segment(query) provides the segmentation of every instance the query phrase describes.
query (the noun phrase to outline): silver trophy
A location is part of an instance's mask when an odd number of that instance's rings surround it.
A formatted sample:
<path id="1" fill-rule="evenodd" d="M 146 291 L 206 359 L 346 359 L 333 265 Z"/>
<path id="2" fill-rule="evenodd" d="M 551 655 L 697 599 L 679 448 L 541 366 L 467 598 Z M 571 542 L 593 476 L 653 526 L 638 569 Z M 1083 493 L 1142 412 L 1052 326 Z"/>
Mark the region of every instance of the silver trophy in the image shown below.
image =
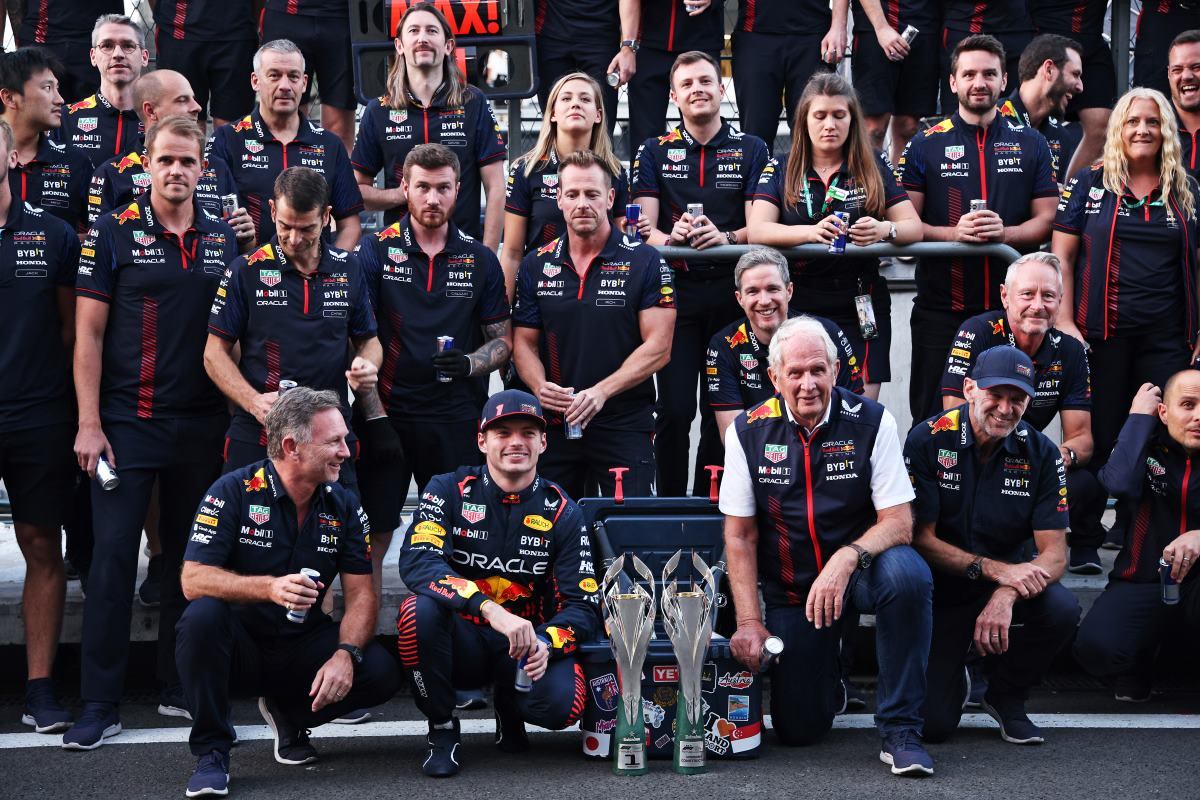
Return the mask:
<path id="1" fill-rule="evenodd" d="M 712 634 L 712 610 L 717 596 L 717 583 L 709 567 L 696 553 L 692 552 L 692 564 L 701 580 L 692 582 L 690 590 L 680 590 L 674 576 L 683 552 L 678 550 L 668 561 L 663 570 L 661 603 L 664 626 L 673 646 L 678 666 L 679 686 L 676 707 L 676 727 L 673 769 L 680 774 L 697 774 L 705 771 L 704 717 L 701 695 L 701 673 Z"/>
<path id="2" fill-rule="evenodd" d="M 648 771 L 645 740 L 645 726 L 642 705 L 642 668 L 654 628 L 655 608 L 655 584 L 653 574 L 637 556 L 629 555 L 634 571 L 647 583 L 648 591 L 624 573 L 625 556 L 621 555 L 614 560 L 604 575 L 602 591 L 606 625 L 619 676 L 620 700 L 614 736 L 614 773 L 618 775 L 641 775 Z"/>

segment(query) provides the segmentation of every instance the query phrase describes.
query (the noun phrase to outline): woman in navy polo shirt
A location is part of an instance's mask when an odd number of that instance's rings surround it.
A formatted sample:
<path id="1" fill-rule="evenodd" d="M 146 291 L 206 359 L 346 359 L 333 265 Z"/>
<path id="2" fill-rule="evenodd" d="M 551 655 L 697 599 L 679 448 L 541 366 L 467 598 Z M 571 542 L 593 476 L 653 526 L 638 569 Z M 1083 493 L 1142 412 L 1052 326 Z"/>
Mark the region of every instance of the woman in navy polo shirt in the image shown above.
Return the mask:
<path id="1" fill-rule="evenodd" d="M 510 302 L 514 295 L 517 269 L 523 257 L 533 250 L 563 235 L 566 231 L 565 221 L 557 205 L 558 160 L 579 150 L 589 149 L 607 164 L 612 173 L 616 196 L 610 216 L 623 229 L 628 193 L 628 179 L 625 170 L 615 154 L 605 124 L 601 88 L 595 80 L 583 72 L 573 72 L 561 77 L 553 86 L 548 96 L 538 139 L 534 147 L 514 162 L 510 168 L 506 193 L 503 247 L 500 256 Z"/>
<path id="2" fill-rule="evenodd" d="M 1196 270 L 1197 261 L 1196 182 L 1184 170 L 1175 115 L 1169 101 L 1156 90 L 1135 87 L 1118 101 L 1111 116 L 1101 161 L 1077 173 L 1063 191 L 1053 229 L 1052 248 L 1063 264 L 1063 294 L 1056 328 L 1081 340 L 1090 351 L 1092 391 L 1092 428 L 1096 452 L 1088 468 L 1097 472 L 1107 460 L 1134 394 L 1145 381 L 1160 386 L 1194 357 L 1197 325 Z M 1093 513 L 1103 513 L 1102 503 Z"/>
<path id="3" fill-rule="evenodd" d="M 783 247 L 834 242 L 839 230 L 835 211 L 849 214 L 848 241 L 861 246 L 883 241 L 904 244 L 921 240 L 922 224 L 905 191 L 900 187 L 887 163 L 871 149 L 858 98 L 851 86 L 837 74 L 820 73 L 810 79 L 796 109 L 791 149 L 787 155 L 772 160 L 762 172 L 748 222 L 750 243 Z M 833 257 L 797 259 L 790 264 L 795 288 L 790 308 L 831 319 L 845 331 L 861 363 L 866 395 L 877 400 L 881 383 L 890 380 L 891 304 L 886 280 L 878 274 L 878 258 Z M 856 305 L 868 302 L 873 306 L 877 337 L 865 338 Z"/>

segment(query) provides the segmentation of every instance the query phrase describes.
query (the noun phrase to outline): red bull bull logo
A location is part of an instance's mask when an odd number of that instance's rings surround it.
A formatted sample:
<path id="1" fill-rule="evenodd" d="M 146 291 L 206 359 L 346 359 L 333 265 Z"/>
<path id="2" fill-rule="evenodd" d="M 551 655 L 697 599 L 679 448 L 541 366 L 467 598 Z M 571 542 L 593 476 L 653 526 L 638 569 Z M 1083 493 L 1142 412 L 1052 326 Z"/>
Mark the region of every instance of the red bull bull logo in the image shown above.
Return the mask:
<path id="1" fill-rule="evenodd" d="M 269 243 L 264 245 L 247 257 L 247 265 L 252 265 L 267 260 L 274 260 L 273 246 Z"/>
<path id="2" fill-rule="evenodd" d="M 778 398 L 770 398 L 769 400 L 747 412 L 747 422 L 752 423 L 761 420 L 780 417 L 782 414 L 780 407 Z"/>
<path id="3" fill-rule="evenodd" d="M 123 173 L 128 169 L 132 167 L 142 167 L 142 161 L 138 153 L 131 153 L 121 158 L 116 165 L 118 173 Z"/>
<path id="4" fill-rule="evenodd" d="M 749 342 L 748 336 L 746 330 L 745 324 L 741 324 L 732 336 L 725 337 L 728 344 L 732 348 Z"/>
<path id="5" fill-rule="evenodd" d="M 68 106 L 68 113 L 73 114 L 83 110 L 95 108 L 97 105 L 97 100 L 95 95 L 93 95 Z"/>
<path id="6" fill-rule="evenodd" d="M 475 582 L 455 576 L 447 576 L 438 580 L 438 584 L 449 587 L 457 594 L 465 599 L 474 595 L 479 589 Z"/>
<path id="7" fill-rule="evenodd" d="M 947 413 L 928 423 L 931 429 L 931 434 L 935 434 L 946 431 L 954 431 L 959 429 L 960 419 L 960 409 L 955 409 Z"/>
<path id="8" fill-rule="evenodd" d="M 243 132 L 249 130 L 252 126 L 252 117 L 248 115 L 243 118 L 234 124 L 233 129 L 236 132 Z"/>
<path id="9" fill-rule="evenodd" d="M 476 580 L 475 584 L 488 598 L 501 605 L 532 597 L 532 587 L 512 582 L 502 576 L 492 576 L 490 577 Z"/>
<path id="10" fill-rule="evenodd" d="M 1003 318 L 990 323 L 993 336 L 994 335 L 1004 335 L 1005 331 L 1005 321 Z"/>
<path id="11" fill-rule="evenodd" d="M 537 255 L 545 255 L 555 250 L 560 240 L 556 239 L 537 249 Z"/>
<path id="12" fill-rule="evenodd" d="M 659 145 L 665 145 L 672 142 L 683 141 L 683 138 L 678 128 L 674 128 L 667 134 L 658 138 Z"/>
<path id="13" fill-rule="evenodd" d="M 381 241 L 394 238 L 401 238 L 401 232 L 399 223 L 396 223 L 382 230 L 378 235 L 379 240 Z"/>
<path id="14" fill-rule="evenodd" d="M 549 626 L 546 630 L 546 634 L 550 639 L 552 648 L 559 649 L 563 649 L 566 645 L 575 643 L 575 635 L 572 628 L 567 627 Z"/>
<path id="15" fill-rule="evenodd" d="M 928 129 L 924 134 L 928 136 L 949 131 L 953 128 L 953 122 L 951 118 L 948 118 Z"/>
<path id="16" fill-rule="evenodd" d="M 122 211 L 116 216 L 118 223 L 122 225 L 128 221 L 136 221 L 140 220 L 140 210 L 136 203 L 134 203 L 129 205 L 126 209 Z"/>
<path id="17" fill-rule="evenodd" d="M 265 476 L 265 467 L 257 470 L 251 478 L 243 481 L 246 491 L 249 492 L 260 491 L 266 489 L 267 483 Z"/>

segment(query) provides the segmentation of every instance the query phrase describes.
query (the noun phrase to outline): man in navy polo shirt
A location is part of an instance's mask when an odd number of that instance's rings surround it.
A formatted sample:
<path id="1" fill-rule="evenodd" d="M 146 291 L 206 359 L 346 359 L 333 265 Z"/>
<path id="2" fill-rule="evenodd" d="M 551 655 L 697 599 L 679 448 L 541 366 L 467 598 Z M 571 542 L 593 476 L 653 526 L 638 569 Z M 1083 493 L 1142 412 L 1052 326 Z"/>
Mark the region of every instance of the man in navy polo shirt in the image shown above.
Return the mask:
<path id="1" fill-rule="evenodd" d="M 94 170 L 111 157 L 133 150 L 141 143 L 143 127 L 134 109 L 133 84 L 148 64 L 149 52 L 145 46 L 145 34 L 133 19 L 119 14 L 106 14 L 96 20 L 92 33 L 91 61 L 100 72 L 100 87 L 97 93 L 64 105 L 62 112 L 62 124 L 55 134 L 56 141 L 74 146 L 88 157 Z"/>
<path id="2" fill-rule="evenodd" d="M 910 546 L 912 489 L 905 477 L 895 419 L 881 404 L 833 385 L 839 362 L 833 344 L 818 321 L 804 316 L 784 322 L 771 341 L 769 375 L 777 394 L 739 416 L 726 437 L 725 473 L 720 495 L 731 589 L 737 614 L 737 630 L 730 642 L 734 656 L 757 673 L 763 644 L 772 635 L 783 638 L 789 654 L 773 667 L 771 701 L 774 730 L 784 745 L 813 744 L 827 733 L 843 700 L 838 653 L 843 618 L 848 610 L 876 614 L 880 685 L 876 722 L 882 739 L 880 758 L 897 775 L 933 774 L 933 761 L 921 744 L 924 674 L 929 641 L 931 580 L 927 566 Z M 765 623 L 760 612 L 759 582 L 766 607 Z"/>
<path id="3" fill-rule="evenodd" d="M 60 67 L 48 52 L 35 46 L 0 55 L 0 119 L 9 125 L 13 133 L 17 164 L 9 171 L 8 178 L 15 199 L 43 209 L 66 222 L 79 233 L 86 231 L 85 205 L 86 187 L 92 168 L 87 156 L 73 147 L 52 141 L 47 134 L 60 126 L 62 117 L 61 98 L 55 73 Z"/>
<path id="4" fill-rule="evenodd" d="M 276 178 L 282 171 L 295 166 L 309 167 L 320 173 L 330 185 L 332 215 L 337 224 L 335 245 L 348 251 L 357 245 L 362 228 L 357 214 L 363 209 L 362 199 L 352 173 L 346 151 L 338 137 L 310 121 L 299 109 L 300 96 L 307 84 L 304 58 L 297 46 L 288 40 L 273 40 L 265 43 L 255 54 L 251 84 L 257 94 L 257 107 L 248 115 L 215 131 L 211 153 L 226 162 L 234 174 L 241 203 L 255 222 L 257 243 L 266 243 L 275 233 L 275 225 L 268 208 Z"/>
<path id="5" fill-rule="evenodd" d="M 339 393 L 348 424 L 350 411 L 345 389 L 347 381 L 356 395 L 374 394 L 381 351 L 368 293 L 356 255 L 326 244 L 321 236 L 330 219 L 329 187 L 319 173 L 307 167 L 292 167 L 277 178 L 269 208 L 278 230 L 271 240 L 228 266 L 213 299 L 203 365 L 217 387 L 237 406 L 227 434 L 224 451 L 226 472 L 263 459 L 268 440 L 262 422 L 279 396 L 280 380 Z M 355 484 L 352 459 L 342 468 L 341 481 L 349 487 Z M 234 345 L 240 346 L 240 360 L 234 361 Z"/>
<path id="6" fill-rule="evenodd" d="M 75 477 L 71 450 L 74 427 L 69 378 L 70 351 L 74 341 L 73 288 L 80 247 L 75 232 L 62 221 L 13 197 L 5 174 L 15 161 L 12 133 L 7 124 L 0 122 L 0 287 L 0 313 L 5 320 L 5 336 L 0 348 L 0 374 L 5 375 L 5 390 L 0 403 L 0 475 L 9 494 L 16 537 L 26 563 L 22 594 L 28 680 L 22 721 L 41 733 L 60 732 L 71 725 L 71 715 L 55 699 L 51 675 L 62 620 L 65 586 L 60 530 L 69 515 Z"/>
<path id="7" fill-rule="evenodd" d="M 1036 249 L 1049 238 L 1058 196 L 1049 148 L 1044 137 L 1022 123 L 1000 115 L 995 106 L 1006 82 L 1004 48 L 990 35 L 967 36 L 956 46 L 951 63 L 951 86 L 958 96 L 958 111 L 910 142 L 898 164 L 898 175 L 923 222 L 924 241 L 948 241 L 968 244 L 1004 243 L 1023 251 Z M 916 270 L 917 292 L 910 322 L 912 331 L 912 377 L 909 389 L 910 409 L 915 420 L 934 412 L 938 406 L 937 384 L 949 345 L 960 324 L 969 317 L 1000 306 L 999 288 L 1003 278 L 1002 264 L 988 257 L 922 258 Z M 969 211 L 972 200 L 985 200 L 987 210 Z"/>
<path id="8" fill-rule="evenodd" d="M 980 353 L 995 346 L 1014 345 L 1031 358 L 1035 370 L 1034 381 L 1036 393 L 1022 418 L 1040 432 L 1057 416 L 1061 417 L 1062 439 L 1059 449 L 1068 471 L 1068 487 L 1071 498 L 1070 572 L 1098 575 L 1101 571 L 1098 550 L 1105 534 L 1098 518 L 1088 520 L 1086 499 L 1097 497 L 1100 488 L 1093 474 L 1084 468 L 1092 456 L 1090 371 L 1083 344 L 1053 327 L 1062 297 L 1061 265 L 1056 255 L 1040 251 L 1022 257 L 1009 266 L 1001 294 L 1003 309 L 984 313 L 966 321 L 957 333 L 948 354 L 940 389 L 944 410 L 950 410 L 964 402 L 963 385 Z"/>
<path id="9" fill-rule="evenodd" d="M 625 495 L 646 496 L 653 494 L 655 466 L 652 442 L 655 393 L 652 376 L 668 362 L 676 313 L 671 271 L 651 246 L 626 239 L 608 220 L 615 192 L 608 168 L 590 151 L 583 150 L 559 160 L 558 202 L 569 232 L 527 255 L 518 269 L 514 325 L 514 359 L 519 376 L 550 412 L 549 450 L 541 468 L 544 474 L 562 485 L 571 497 L 581 497 L 588 482 L 599 485 L 602 495 L 613 495 L 620 475 Z M 579 438 L 567 438 L 564 421 L 583 430 Z"/>
<path id="10" fill-rule="evenodd" d="M 689 246 L 699 250 L 747 241 L 746 221 L 754 188 L 770 156 L 763 141 L 754 136 L 744 135 L 720 118 L 720 103 L 724 94 L 718 62 L 706 53 L 695 51 L 679 55 L 670 71 L 671 97 L 680 110 L 682 123 L 665 136 L 655 136 L 642 143 L 633 165 L 633 195 L 643 208 L 639 226 L 647 244 Z M 708 342 L 716 331 L 739 316 L 729 291 L 733 269 L 728 262 L 674 261 L 677 314 L 670 361 L 657 375 L 658 398 L 655 441 L 659 494 L 678 497 L 687 494 L 689 437 L 697 400 L 697 384 Z M 706 408 L 702 411 L 701 431 L 712 439 L 714 421 Z M 702 457 L 694 489 L 699 494 L 706 486 L 702 464 L 715 463 Z M 687 210 L 692 203 L 702 203 L 704 214 L 694 216 Z"/>
<path id="11" fill-rule="evenodd" d="M 474 426 L 487 394 L 488 376 L 507 361 L 512 350 L 510 311 L 499 261 L 491 250 L 460 231 L 452 221 L 460 164 L 454 152 L 441 144 L 419 144 L 405 158 L 402 184 L 409 212 L 400 221 L 365 239 L 357 251 L 377 318 L 384 358 L 379 375 L 380 408 L 356 408 L 355 424 L 369 445 L 364 453 L 359 487 L 374 530 L 377 579 L 405 499 L 396 487 L 407 487 L 414 476 L 419 493 L 434 475 L 481 462 Z M 375 442 L 387 442 L 392 431 L 404 453 L 380 452 Z M 453 348 L 436 353 L 438 336 L 453 336 Z"/>
<path id="12" fill-rule="evenodd" d="M 221 436 L 228 422 L 224 399 L 201 368 L 209 307 L 225 268 L 236 256 L 235 234 L 227 224 L 196 207 L 193 191 L 203 163 L 204 133 L 190 117 L 176 116 L 164 119 L 146 134 L 152 189 L 129 206 L 101 217 L 83 242 L 76 290 L 77 339 L 74 356 L 79 425 L 75 448 L 79 466 L 93 476 L 101 456 L 119 473 L 120 485 L 108 492 L 93 483 L 94 555 L 84 608 L 82 690 L 84 710 L 76 725 L 64 735 L 64 748 L 93 750 L 122 729 L 118 713 L 127 662 L 131 605 L 142 529 L 154 484 L 161 480 L 159 532 L 164 562 L 159 629 L 159 678 L 166 684 L 165 701 L 178 682 L 173 658 L 175 625 L 184 603 L 178 579 L 190 519 L 201 496 L 220 470 Z"/>
<path id="13" fill-rule="evenodd" d="M 933 633 L 928 660 L 925 737 L 934 743 L 948 739 L 957 728 L 970 687 L 963 668 L 970 645 L 984 658 L 983 670 L 990 682 L 981 707 L 1000 724 L 1002 739 L 1018 745 L 1044 742 L 1041 730 L 1029 720 L 1024 707 L 1030 689 L 1040 681 L 1059 650 L 1069 642 L 1079 618 L 1079 606 L 1073 595 L 1058 582 L 1066 567 L 1067 483 L 1063 458 L 1052 442 L 1021 417 L 1034 394 L 1034 366 L 1028 355 L 1008 344 L 983 351 L 963 387 L 967 403 L 934 416 L 909 431 L 904 454 L 916 493 L 914 545 L 928 561 L 934 573 Z M 1037 558 L 1027 559 L 1032 545 Z"/>
<path id="14" fill-rule="evenodd" d="M 298 386 L 279 399 L 266 417 L 269 457 L 220 477 L 197 504 L 183 566 L 182 585 L 191 602 L 180 621 L 176 656 L 193 722 L 188 744 L 198 762 L 186 789 L 188 797 L 227 793 L 230 749 L 235 740 L 230 713 L 231 693 L 262 694 L 257 705 L 273 734 L 275 760 L 286 765 L 309 764 L 319 756 L 309 741 L 309 730 L 351 710 L 386 702 L 398 689 L 399 677 L 394 660 L 373 640 L 379 603 L 371 582 L 369 526 L 355 495 L 339 484 L 340 468 L 350 457 L 339 395 Z M 340 578 L 346 610 L 337 624 L 322 609 L 322 599 L 335 578 Z M 316 580 L 300 572 L 303 568 L 320 573 Z"/>

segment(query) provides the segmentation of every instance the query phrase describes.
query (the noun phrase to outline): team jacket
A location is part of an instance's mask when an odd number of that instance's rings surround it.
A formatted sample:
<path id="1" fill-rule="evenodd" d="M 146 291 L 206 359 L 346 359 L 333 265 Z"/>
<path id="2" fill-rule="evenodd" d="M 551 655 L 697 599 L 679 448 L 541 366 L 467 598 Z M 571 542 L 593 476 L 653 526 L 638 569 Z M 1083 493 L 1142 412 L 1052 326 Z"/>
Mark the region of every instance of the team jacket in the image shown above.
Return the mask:
<path id="1" fill-rule="evenodd" d="M 53 135 L 56 141 L 72 145 L 88 157 L 93 169 L 97 168 L 110 158 L 128 152 L 141 149 L 144 131 L 143 125 L 134 110 L 121 111 L 114 106 L 100 92 L 76 102 L 64 105 L 61 125 Z"/>
<path id="2" fill-rule="evenodd" d="M 505 493 L 492 480 L 486 468 L 477 465 L 434 477 L 427 486 L 406 535 L 399 559 L 401 580 L 413 591 L 436 600 L 478 624 L 487 624 L 480 618 L 480 606 L 488 599 L 534 624 L 538 635 L 550 642 L 551 659 L 571 653 L 577 645 L 594 639 L 601 629 L 598 588 L 588 530 L 578 506 L 554 483 L 537 476 L 531 485 L 519 493 Z"/>
<path id="3" fill-rule="evenodd" d="M 1045 335 L 1041 346 L 1033 357 L 1036 394 L 1022 417 L 1041 432 L 1060 410 L 1091 411 L 1090 371 L 1086 352 L 1078 340 L 1051 327 Z M 975 361 L 982 352 L 996 346 L 1007 345 L 1017 346 L 1005 312 L 1001 309 L 976 316 L 965 321 L 956 334 L 947 357 L 941 385 L 941 396 L 963 399 L 963 379 L 970 376 Z"/>
<path id="4" fill-rule="evenodd" d="M 1047 116 L 1041 125 L 1036 130 L 1044 136 L 1050 149 L 1053 173 L 1056 181 L 1060 184 L 1065 183 L 1068 177 L 1066 171 L 1075 152 L 1082 139 L 1082 131 L 1079 124 L 1059 120 L 1053 116 Z M 1032 128 L 1028 112 L 1021 99 L 1017 89 L 1009 97 L 1001 101 L 998 107 L 1001 115 Z"/>
<path id="5" fill-rule="evenodd" d="M 954 226 L 970 209 L 970 200 L 981 199 L 1010 226 L 1020 225 L 1031 218 L 1031 203 L 1034 199 L 1058 196 L 1049 147 L 1044 137 L 1022 123 L 997 113 L 987 129 L 965 123 L 958 112 L 911 139 L 896 167 L 904 189 L 924 193 L 922 221 L 935 226 Z M 951 258 L 922 258 L 916 271 L 917 305 L 933 310 L 977 313 L 1001 306 L 999 292 L 1005 271 L 1003 264 L 987 257 L 955 257 Z"/>
<path id="6" fill-rule="evenodd" d="M 774 395 L 774 387 L 766 374 L 768 346 L 759 342 L 750 323 L 744 318 L 725 327 L 714 335 L 707 349 L 705 376 L 709 406 L 715 410 L 733 410 L 756 406 Z M 835 384 L 859 395 L 863 390 L 862 371 L 848 338 L 837 324 L 824 317 L 815 317 L 822 325 L 834 343 L 839 355 L 839 368 Z M 789 318 L 800 315 L 789 312 Z"/>
<path id="7" fill-rule="evenodd" d="M 758 532 L 757 554 L 764 599 L 768 605 L 800 604 L 829 557 L 839 548 L 857 538 L 876 521 L 876 510 L 870 502 L 872 465 L 870 460 L 884 412 L 883 405 L 835 386 L 831 394 L 829 419 L 808 435 L 788 418 L 779 394 L 737 416 L 731 433 L 739 437 L 753 482 Z"/>
<path id="8" fill-rule="evenodd" d="M 705 215 L 721 231 L 737 230 L 745 226 L 745 204 L 752 199 L 759 179 L 770 158 L 766 145 L 760 138 L 739 131 L 724 121 L 717 133 L 708 143 L 700 144 L 681 124 L 664 135 L 648 139 L 639 147 L 631 168 L 634 197 L 651 196 L 660 200 L 659 217 L 654 222 L 658 229 L 669 232 L 675 223 L 687 210 L 688 203 L 703 203 Z M 690 269 L 722 267 L 731 273 L 734 265 L 696 260 L 672 264 L 677 268 Z"/>
<path id="9" fill-rule="evenodd" d="M 355 170 L 373 177 L 382 170 L 384 174 L 384 188 L 400 187 L 405 156 L 418 144 L 437 143 L 447 146 L 458 158 L 460 166 L 460 185 L 453 218 L 458 227 L 476 238 L 482 238 L 480 215 L 481 188 L 480 167 L 505 160 L 507 150 L 490 103 L 479 89 L 468 84 L 464 104 L 460 107 L 447 106 L 444 85 L 435 93 L 428 107 L 423 107 L 410 94 L 409 105 L 393 109 L 387 96 L 371 100 L 363 112 L 353 152 L 350 159 Z M 404 213 L 402 209 L 391 208 L 385 211 L 384 224 L 396 222 Z"/>
<path id="10" fill-rule="evenodd" d="M 115 157 L 103 163 L 92 176 L 88 190 L 87 204 L 88 224 L 93 224 L 100 215 L 122 205 L 126 205 L 144 193 L 152 184 L 144 151 L 139 150 Z M 209 158 L 197 181 L 195 196 L 199 206 L 218 218 L 222 216 L 221 195 L 238 193 L 230 168 L 220 158 Z"/>
<path id="11" fill-rule="evenodd" d="M 642 0 L 639 36 L 641 46 L 672 53 L 696 50 L 712 53 L 718 52 L 723 48 L 724 26 L 724 3 L 712 3 L 701 14 L 694 16 L 689 15 L 684 0 Z"/>
<path id="12" fill-rule="evenodd" d="M 287 621 L 285 608 L 270 602 L 232 604 L 234 611 L 255 636 L 297 636 L 328 622 L 328 617 L 321 609 L 322 600 L 337 574 L 370 575 L 372 569 L 369 540 L 369 522 L 354 493 L 337 483 L 321 483 L 315 489 L 303 526 L 298 525 L 296 507 L 270 460 L 262 460 L 225 474 L 212 485 L 198 507 L 183 559 L 228 570 L 244 575 L 280 576 L 297 573 L 302 568 L 316 569 L 324 586 L 302 624 Z"/>
<path id="13" fill-rule="evenodd" d="M 1135 260 L 1137 256 L 1116 234 L 1120 218 L 1139 214 L 1149 223 L 1158 223 L 1176 232 L 1178 239 L 1179 284 L 1182 290 L 1183 330 L 1164 330 L 1163 334 L 1184 336 L 1190 344 L 1195 344 L 1197 332 L 1196 297 L 1196 277 L 1197 217 L 1186 218 L 1176 200 L 1170 199 L 1170 219 L 1163 203 L 1148 203 L 1139 208 L 1130 206 L 1103 185 L 1103 171 L 1099 164 L 1080 171 L 1062 191 L 1053 230 L 1081 237 L 1074 270 L 1075 322 L 1084 336 L 1105 339 L 1117 332 L 1123 316 L 1133 311 L 1120 289 L 1122 260 Z M 1189 179 L 1194 196 L 1200 197 L 1200 189 L 1194 180 Z"/>
<path id="14" fill-rule="evenodd" d="M 1128 416 L 1108 461 L 1099 474 L 1100 481 L 1111 495 L 1136 506 L 1132 528 L 1110 574 L 1110 579 L 1142 583 L 1159 582 L 1158 563 L 1164 548 L 1180 535 L 1196 528 L 1200 515 L 1200 481 L 1193 474 L 1193 467 L 1200 467 L 1195 456 L 1189 456 L 1169 435 L 1156 416 L 1133 413 Z M 1184 581 L 1192 581 L 1198 573 L 1192 570 Z"/>
<path id="15" fill-rule="evenodd" d="M 40 208 L 61 219 L 78 232 L 86 231 L 88 226 L 85 208 L 86 187 L 92 166 L 86 155 L 74 147 L 56 142 L 43 134 L 35 158 L 9 170 L 9 182 L 14 198 Z"/>
<path id="16" fill-rule="evenodd" d="M 155 218 L 148 193 L 122 209 L 101 216 L 83 241 L 75 294 L 111 304 L 104 339 L 100 401 L 101 419 L 150 419 L 206 416 L 224 413 L 227 404 L 202 367 L 209 309 L 223 273 L 236 256 L 236 239 L 230 226 L 196 207 L 194 225 L 180 240 Z"/>
<path id="17" fill-rule="evenodd" d="M 445 383 L 437 381 L 431 360 L 438 336 L 453 335 L 455 348 L 471 353 L 484 343 L 483 328 L 510 318 L 502 271 L 496 254 L 451 224 L 444 250 L 431 261 L 414 238 L 407 214 L 401 221 L 363 239 L 357 251 L 376 316 L 384 358 L 379 375 L 379 394 L 389 414 L 410 420 L 469 423 L 478 419 L 487 394 L 488 377 L 461 378 Z"/>

